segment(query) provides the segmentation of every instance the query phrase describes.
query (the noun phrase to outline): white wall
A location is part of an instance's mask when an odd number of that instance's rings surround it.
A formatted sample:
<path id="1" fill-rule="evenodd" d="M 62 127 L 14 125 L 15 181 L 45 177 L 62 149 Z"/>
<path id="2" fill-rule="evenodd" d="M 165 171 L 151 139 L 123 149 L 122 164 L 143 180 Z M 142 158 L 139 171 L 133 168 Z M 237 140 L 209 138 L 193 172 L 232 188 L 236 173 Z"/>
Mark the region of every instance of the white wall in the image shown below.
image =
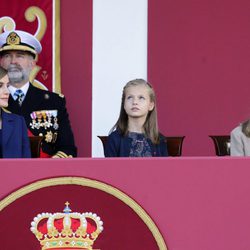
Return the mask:
<path id="1" fill-rule="evenodd" d="M 103 157 L 103 150 L 101 142 L 96 135 L 108 135 L 109 131 L 118 118 L 122 93 L 122 89 L 126 82 L 135 78 L 142 78 L 146 79 L 147 75 L 147 0 L 93 0 L 93 75 L 92 84 L 93 84 L 92 95 L 92 157 Z"/>

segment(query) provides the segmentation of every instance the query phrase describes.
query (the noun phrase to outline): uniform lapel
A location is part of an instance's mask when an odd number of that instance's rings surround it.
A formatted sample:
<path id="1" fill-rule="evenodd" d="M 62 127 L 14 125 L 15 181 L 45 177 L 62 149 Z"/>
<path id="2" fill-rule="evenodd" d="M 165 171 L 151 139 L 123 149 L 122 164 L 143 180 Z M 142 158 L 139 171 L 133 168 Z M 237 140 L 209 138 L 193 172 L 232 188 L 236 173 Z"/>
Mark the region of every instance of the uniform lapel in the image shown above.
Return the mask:
<path id="1" fill-rule="evenodd" d="M 13 98 L 10 94 L 8 104 L 8 109 L 11 110 L 12 113 L 20 114 L 21 110 L 20 106 L 18 104 Z"/>
<path id="2" fill-rule="evenodd" d="M 12 111 L 11 112 L 22 115 L 29 114 L 36 110 L 39 110 L 40 105 L 43 100 L 43 98 L 41 98 L 41 92 L 39 91 L 30 83 L 28 90 L 22 103 L 21 107 L 19 106 L 17 102 L 15 102 L 11 95 L 9 99 L 9 105 L 8 109 Z"/>
<path id="3" fill-rule="evenodd" d="M 30 83 L 30 85 L 27 92 L 21 107 L 22 111 L 22 113 L 30 113 L 35 110 L 39 107 L 40 103 L 38 100 L 40 99 L 39 96 L 38 94 L 37 96 L 37 91 L 35 91 L 35 87 Z"/>

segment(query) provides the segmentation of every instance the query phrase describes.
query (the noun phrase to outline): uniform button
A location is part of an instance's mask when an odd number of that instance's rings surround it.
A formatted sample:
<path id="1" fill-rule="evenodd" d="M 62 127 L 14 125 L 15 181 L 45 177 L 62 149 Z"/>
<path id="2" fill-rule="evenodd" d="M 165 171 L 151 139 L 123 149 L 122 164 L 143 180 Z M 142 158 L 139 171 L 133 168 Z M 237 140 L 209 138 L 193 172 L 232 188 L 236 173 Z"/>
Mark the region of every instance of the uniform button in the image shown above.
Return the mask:
<path id="1" fill-rule="evenodd" d="M 43 134 L 41 133 L 39 133 L 39 136 L 43 136 Z"/>

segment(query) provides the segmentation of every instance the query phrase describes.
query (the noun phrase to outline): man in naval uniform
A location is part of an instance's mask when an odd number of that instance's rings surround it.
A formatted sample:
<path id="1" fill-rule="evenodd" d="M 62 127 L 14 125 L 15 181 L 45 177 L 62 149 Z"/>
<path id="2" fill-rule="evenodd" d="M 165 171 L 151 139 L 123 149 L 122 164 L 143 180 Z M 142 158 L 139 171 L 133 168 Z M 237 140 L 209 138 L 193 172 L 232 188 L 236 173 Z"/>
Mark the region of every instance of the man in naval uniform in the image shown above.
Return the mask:
<path id="1" fill-rule="evenodd" d="M 35 136 L 44 136 L 41 147 L 41 157 L 65 158 L 70 157 L 76 157 L 77 152 L 66 106 L 66 102 L 63 95 L 40 89 L 32 85 L 29 81 L 29 77 L 32 70 L 35 67 L 37 55 L 41 52 L 42 47 L 39 41 L 32 35 L 26 32 L 18 30 L 8 31 L 0 34 L 0 65 L 9 71 L 8 72 L 10 83 L 9 89 L 11 94 L 9 98 L 9 104 L 8 109 L 12 112 L 23 116 L 25 120 L 30 133 Z"/>

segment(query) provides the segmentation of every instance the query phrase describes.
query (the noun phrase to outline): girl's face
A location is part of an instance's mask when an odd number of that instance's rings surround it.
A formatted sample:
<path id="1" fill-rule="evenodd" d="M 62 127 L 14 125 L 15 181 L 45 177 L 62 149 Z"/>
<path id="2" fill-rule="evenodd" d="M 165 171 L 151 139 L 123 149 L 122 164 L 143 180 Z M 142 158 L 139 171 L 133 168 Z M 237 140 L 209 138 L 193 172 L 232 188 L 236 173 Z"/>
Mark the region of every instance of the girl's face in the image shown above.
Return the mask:
<path id="1" fill-rule="evenodd" d="M 149 111 L 152 111 L 154 107 L 154 103 L 150 99 L 148 87 L 144 85 L 136 85 L 134 86 L 129 86 L 125 91 L 125 93 L 124 108 L 128 116 L 128 117 L 135 118 L 142 118 L 140 117 L 146 118 Z"/>
<path id="2" fill-rule="evenodd" d="M 8 91 L 9 80 L 8 75 L 6 75 L 1 79 L 0 80 L 0 107 L 6 107 L 8 106 L 9 90 Z"/>

